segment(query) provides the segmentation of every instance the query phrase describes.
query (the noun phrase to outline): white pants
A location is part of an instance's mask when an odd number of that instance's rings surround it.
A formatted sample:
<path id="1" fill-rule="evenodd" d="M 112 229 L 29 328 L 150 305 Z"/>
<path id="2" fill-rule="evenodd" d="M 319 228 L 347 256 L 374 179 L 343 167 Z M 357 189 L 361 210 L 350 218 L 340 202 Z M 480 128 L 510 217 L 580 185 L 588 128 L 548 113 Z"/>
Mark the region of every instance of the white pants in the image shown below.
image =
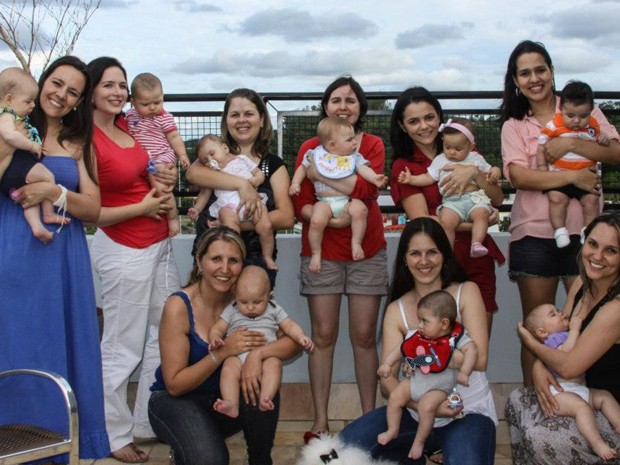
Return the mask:
<path id="1" fill-rule="evenodd" d="M 94 237 L 91 250 L 94 267 L 100 278 L 103 304 L 104 328 L 101 345 L 106 425 L 112 452 L 132 442 L 134 435 L 138 437 L 154 437 L 148 418 L 149 389 L 154 380 L 154 372 L 160 363 L 158 340 L 158 330 L 164 303 L 168 296 L 179 288 L 179 278 L 170 240 L 167 239 L 143 249 L 127 247 L 112 241 L 102 230 L 98 230 Z M 127 391 L 129 378 L 141 361 L 142 363 L 133 417 L 127 403 Z"/>

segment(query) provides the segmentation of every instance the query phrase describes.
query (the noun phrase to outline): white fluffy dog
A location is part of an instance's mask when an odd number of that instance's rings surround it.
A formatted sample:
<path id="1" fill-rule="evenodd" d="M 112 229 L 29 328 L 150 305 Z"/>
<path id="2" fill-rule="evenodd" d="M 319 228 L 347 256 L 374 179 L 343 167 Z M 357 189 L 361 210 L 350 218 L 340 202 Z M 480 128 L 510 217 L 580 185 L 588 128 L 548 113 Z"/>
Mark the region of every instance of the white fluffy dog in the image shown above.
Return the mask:
<path id="1" fill-rule="evenodd" d="M 333 436 L 323 433 L 319 438 L 313 439 L 306 446 L 302 448 L 301 455 L 296 465 L 375 465 L 379 464 L 386 465 L 398 465 L 394 462 L 381 460 L 373 460 L 367 452 L 354 446 L 344 444 L 337 436 Z"/>

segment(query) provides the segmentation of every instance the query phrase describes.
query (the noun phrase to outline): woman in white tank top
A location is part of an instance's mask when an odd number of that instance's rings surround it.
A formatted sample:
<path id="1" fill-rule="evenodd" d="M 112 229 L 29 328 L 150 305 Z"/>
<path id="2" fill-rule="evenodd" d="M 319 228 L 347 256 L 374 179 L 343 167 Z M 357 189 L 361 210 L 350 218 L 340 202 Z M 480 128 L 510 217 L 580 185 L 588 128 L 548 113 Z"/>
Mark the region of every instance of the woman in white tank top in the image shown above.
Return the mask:
<path id="1" fill-rule="evenodd" d="M 438 411 L 437 416 L 462 417 L 442 427 L 434 429 L 426 444 L 426 450 L 443 449 L 444 464 L 475 465 L 493 465 L 495 452 L 495 430 L 497 418 L 491 393 L 485 373 L 488 357 L 488 334 L 485 308 L 477 284 L 466 280 L 465 274 L 456 262 L 447 237 L 440 224 L 430 218 L 419 218 L 410 222 L 402 233 L 396 256 L 390 294 L 391 302 L 385 312 L 382 330 L 382 357 L 401 344 L 407 332 L 418 327 L 417 303 L 422 297 L 436 290 L 443 289 L 452 294 L 457 303 L 458 318 L 478 347 L 478 361 L 468 387 L 458 386 L 464 406 L 461 412 L 448 407 L 446 402 Z M 347 426 L 341 433 L 341 438 L 348 443 L 353 443 L 370 451 L 373 456 L 398 461 L 406 459 L 417 428 L 417 422 L 412 415 L 403 415 L 398 438 L 383 446 L 376 443 L 377 435 L 387 429 L 385 406 L 364 415 Z M 381 379 L 381 392 L 385 398 L 399 383 L 399 370 L 397 366 L 390 377 Z M 416 405 L 412 402 L 409 406 L 413 412 Z M 418 463 L 425 463 L 423 457 Z"/>

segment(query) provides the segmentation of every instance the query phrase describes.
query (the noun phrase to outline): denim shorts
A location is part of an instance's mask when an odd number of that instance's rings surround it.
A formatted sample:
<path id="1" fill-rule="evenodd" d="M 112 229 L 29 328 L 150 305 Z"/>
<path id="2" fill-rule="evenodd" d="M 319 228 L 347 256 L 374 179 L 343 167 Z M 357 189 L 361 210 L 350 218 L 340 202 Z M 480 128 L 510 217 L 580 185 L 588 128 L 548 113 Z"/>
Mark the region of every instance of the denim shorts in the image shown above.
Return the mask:
<path id="1" fill-rule="evenodd" d="M 300 280 L 300 295 L 348 294 L 375 295 L 386 295 L 388 290 L 387 249 L 382 249 L 372 257 L 357 261 L 335 260 L 321 260 L 321 273 L 314 273 L 309 271 L 310 257 L 301 257 Z"/>
<path id="2" fill-rule="evenodd" d="M 577 262 L 577 256 L 581 246 L 579 235 L 571 235 L 569 246 L 562 248 L 558 248 L 554 239 L 549 239 L 527 236 L 517 241 L 511 242 L 509 248 L 509 278 L 514 281 L 521 277 L 552 277 L 557 278 L 574 277 L 579 274 Z"/>

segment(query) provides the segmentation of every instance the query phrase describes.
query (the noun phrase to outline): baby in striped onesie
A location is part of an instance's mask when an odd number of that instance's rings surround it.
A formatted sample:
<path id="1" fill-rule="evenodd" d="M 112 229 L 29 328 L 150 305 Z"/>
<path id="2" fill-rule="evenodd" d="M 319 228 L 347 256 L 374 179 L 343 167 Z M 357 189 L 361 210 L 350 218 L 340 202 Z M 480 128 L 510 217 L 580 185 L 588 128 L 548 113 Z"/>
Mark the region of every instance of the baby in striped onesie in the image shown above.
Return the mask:
<path id="1" fill-rule="evenodd" d="M 165 195 L 170 195 L 168 217 L 170 238 L 180 232 L 179 214 L 175 202 L 175 198 L 171 193 L 173 188 L 158 181 L 155 177 L 158 165 L 177 164 L 177 156 L 183 169 L 187 168 L 190 163 L 185 146 L 172 115 L 163 109 L 163 87 L 159 78 L 150 73 L 142 73 L 135 77 L 131 85 L 131 101 L 133 108 L 127 111 L 126 117 L 130 134 L 134 137 L 149 154 L 150 161 L 147 168 L 150 183 L 157 191 L 158 196 Z"/>

